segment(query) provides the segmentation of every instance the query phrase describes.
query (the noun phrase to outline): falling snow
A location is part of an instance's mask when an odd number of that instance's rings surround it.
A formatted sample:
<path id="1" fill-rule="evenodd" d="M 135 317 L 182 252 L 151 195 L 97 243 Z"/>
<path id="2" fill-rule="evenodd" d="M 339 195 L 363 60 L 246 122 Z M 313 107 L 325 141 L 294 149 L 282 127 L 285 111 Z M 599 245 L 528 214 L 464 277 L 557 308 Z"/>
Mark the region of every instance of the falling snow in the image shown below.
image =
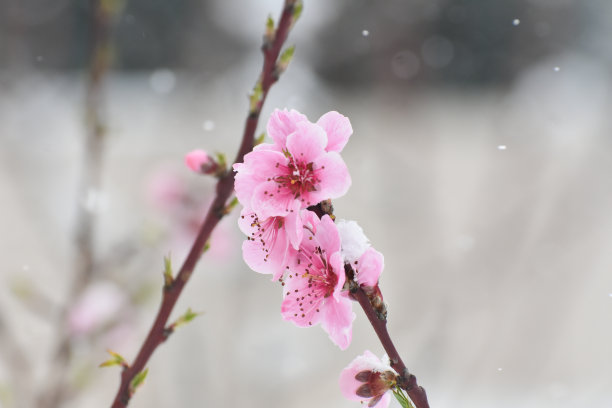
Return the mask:
<path id="1" fill-rule="evenodd" d="M 207 131 L 211 131 L 214 130 L 215 126 L 215 122 L 211 120 L 205 120 L 202 125 L 203 130 Z"/>

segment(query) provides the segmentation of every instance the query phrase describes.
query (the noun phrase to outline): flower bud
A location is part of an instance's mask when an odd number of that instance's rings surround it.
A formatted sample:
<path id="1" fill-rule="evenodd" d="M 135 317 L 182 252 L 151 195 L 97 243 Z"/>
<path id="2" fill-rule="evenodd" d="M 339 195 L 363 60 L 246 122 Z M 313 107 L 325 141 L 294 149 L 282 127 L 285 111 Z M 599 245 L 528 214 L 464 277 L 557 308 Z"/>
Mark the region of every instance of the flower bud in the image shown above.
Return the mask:
<path id="1" fill-rule="evenodd" d="M 198 149 L 190 152 L 185 156 L 185 164 L 193 171 L 197 173 L 204 174 L 216 174 L 219 167 L 218 163 L 203 150 Z"/>
<path id="2" fill-rule="evenodd" d="M 390 366 L 388 362 L 384 362 L 379 359 L 372 353 L 366 350 L 364 354 L 358 357 L 347 367 L 343 371 L 340 377 L 340 387 L 341 391 L 346 398 L 367 403 L 367 407 L 386 408 L 389 404 L 391 391 L 397 386 L 397 374 Z"/>

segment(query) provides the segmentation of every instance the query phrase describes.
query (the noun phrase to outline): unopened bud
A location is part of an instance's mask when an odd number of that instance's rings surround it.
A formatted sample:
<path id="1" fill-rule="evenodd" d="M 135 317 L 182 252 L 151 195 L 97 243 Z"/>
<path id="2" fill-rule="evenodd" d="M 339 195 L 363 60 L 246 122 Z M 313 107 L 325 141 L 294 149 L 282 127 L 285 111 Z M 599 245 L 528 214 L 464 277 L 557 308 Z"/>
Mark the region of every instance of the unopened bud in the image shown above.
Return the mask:
<path id="1" fill-rule="evenodd" d="M 197 173 L 204 174 L 216 174 L 219 169 L 219 164 L 203 150 L 197 150 L 192 151 L 185 156 L 185 164 L 193 171 Z"/>
<path id="2" fill-rule="evenodd" d="M 293 10 L 292 21 L 292 25 L 295 24 L 300 17 L 302 13 L 303 9 L 303 0 L 299 0 L 295 2 Z"/>
<path id="3" fill-rule="evenodd" d="M 294 55 L 295 50 L 295 46 L 293 45 L 284 50 L 283 52 L 280 56 L 276 67 L 277 71 L 277 75 L 281 74 L 286 70 Z"/>

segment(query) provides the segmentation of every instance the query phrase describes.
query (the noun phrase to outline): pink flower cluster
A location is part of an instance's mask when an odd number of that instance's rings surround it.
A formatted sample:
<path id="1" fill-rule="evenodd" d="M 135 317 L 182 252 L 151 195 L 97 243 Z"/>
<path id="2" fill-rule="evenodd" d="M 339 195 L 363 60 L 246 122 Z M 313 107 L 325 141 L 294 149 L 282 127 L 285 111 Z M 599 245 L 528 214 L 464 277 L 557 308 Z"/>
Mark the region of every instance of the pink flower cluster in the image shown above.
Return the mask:
<path id="1" fill-rule="evenodd" d="M 274 143 L 260 144 L 244 157 L 244 163 L 234 164 L 236 196 L 243 207 L 239 220 L 239 227 L 247 237 L 242 247 L 245 262 L 256 272 L 272 275 L 272 279 L 281 281 L 283 286 L 282 317 L 302 328 L 320 324 L 334 343 L 344 350 L 349 346 L 352 338 L 352 323 L 355 317 L 349 292 L 349 278 L 369 292 L 376 288 L 384 263 L 382 254 L 372 248 L 360 227 L 354 221 L 334 220 L 327 213 L 320 218 L 313 210 L 321 202 L 343 196 L 351 185 L 351 179 L 348 170 L 340 154 L 353 132 L 349 119 L 336 112 L 328 112 L 315 123 L 310 122 L 304 115 L 296 111 L 276 110 L 271 116 L 267 126 L 267 133 Z M 380 387 L 373 392 L 374 403 L 389 401 L 377 394 Z M 354 394 L 363 400 L 365 393 L 363 385 L 360 393 Z M 351 273 L 348 278 L 344 266 L 349 264 Z"/>
<path id="2" fill-rule="evenodd" d="M 351 343 L 354 315 L 347 288 L 341 237 L 335 222 L 327 214 L 320 218 L 308 208 L 328 199 L 338 198 L 345 194 L 352 181 L 340 153 L 353 132 L 349 119 L 336 112 L 328 112 L 313 124 L 298 111 L 276 110 L 268 121 L 267 132 L 275 143 L 261 144 L 244 157 L 244 163 L 235 164 L 235 189 L 238 200 L 244 207 L 240 215 L 239 226 L 248 237 L 243 246 L 243 255 L 246 262 L 254 271 L 272 275 L 273 280 L 282 280 L 284 288 L 284 299 L 280 308 L 283 318 L 301 327 L 306 327 L 318 324 L 328 333 L 332 341 L 344 350 Z M 359 279 L 370 285 L 376 285 L 382 268 L 382 256 L 372 249 L 364 250 L 365 267 L 360 270 Z"/>

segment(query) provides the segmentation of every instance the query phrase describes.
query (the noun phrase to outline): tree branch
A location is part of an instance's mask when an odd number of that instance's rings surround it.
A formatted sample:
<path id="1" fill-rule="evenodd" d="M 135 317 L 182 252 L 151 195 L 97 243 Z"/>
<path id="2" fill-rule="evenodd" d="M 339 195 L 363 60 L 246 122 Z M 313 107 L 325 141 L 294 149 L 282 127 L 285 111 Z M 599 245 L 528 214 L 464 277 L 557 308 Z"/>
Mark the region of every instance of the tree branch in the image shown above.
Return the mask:
<path id="1" fill-rule="evenodd" d="M 382 301 L 383 298 L 378 285 L 370 292 L 366 293 L 362 287 L 354 280 L 355 272 L 350 264 L 345 264 L 344 266 L 347 279 L 347 285 L 349 289 L 351 297 L 359 302 L 385 350 L 390 360 L 392 368 L 400 375 L 398 385 L 407 392 L 410 398 L 417 408 L 429 408 L 427 397 L 424 388 L 418 385 L 416 377 L 408 371 L 389 335 L 386 325 L 387 323 L 386 319 L 387 315 L 386 307 Z M 312 211 L 320 218 L 327 214 L 334 219 L 332 200 L 327 200 L 313 206 L 307 208 Z"/>
<path id="2" fill-rule="evenodd" d="M 409 372 L 396 349 L 389 335 L 386 325 L 386 320 L 381 318 L 372 305 L 370 299 L 361 287 L 358 287 L 352 294 L 363 309 L 386 352 L 390 360 L 392 368 L 400 375 L 399 386 L 407 392 L 410 398 L 417 408 L 429 408 L 429 406 L 424 388 L 418 385 L 415 376 Z"/>
<path id="3" fill-rule="evenodd" d="M 164 287 L 162 302 L 152 326 L 133 363 L 124 369 L 121 376 L 121 382 L 113 403 L 112 408 L 127 408 L 132 392 L 130 385 L 135 376 L 142 371 L 157 347 L 164 342 L 172 331 L 166 328 L 169 317 L 179 297 L 192 274 L 197 263 L 212 232 L 220 220 L 225 214 L 225 209 L 234 188 L 234 173 L 230 168 L 227 173 L 218 180 L 216 187 L 216 196 L 209 208 L 199 232 L 186 259 L 172 283 Z M 277 28 L 271 41 L 265 41 L 263 49 L 264 59 L 263 68 L 258 83 L 261 88 L 261 95 L 252 105 L 246 121 L 242 141 L 234 162 L 238 163 L 243 161 L 244 155 L 253 149 L 254 137 L 261 109 L 271 86 L 277 81 L 279 76 L 278 63 L 278 57 L 292 25 L 295 21 L 294 12 L 297 0 L 285 0 L 283 11 Z"/>

